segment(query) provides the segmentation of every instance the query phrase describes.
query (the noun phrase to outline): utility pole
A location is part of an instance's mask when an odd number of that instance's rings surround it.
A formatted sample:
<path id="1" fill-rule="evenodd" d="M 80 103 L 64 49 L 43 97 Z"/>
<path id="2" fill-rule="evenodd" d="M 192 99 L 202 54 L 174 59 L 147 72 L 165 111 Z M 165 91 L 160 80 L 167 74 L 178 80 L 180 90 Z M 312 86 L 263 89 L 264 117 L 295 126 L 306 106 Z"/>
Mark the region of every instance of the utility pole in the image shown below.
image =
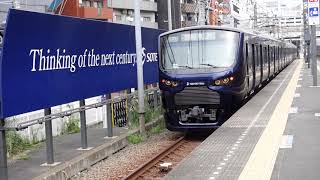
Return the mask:
<path id="1" fill-rule="evenodd" d="M 309 0 L 308 3 L 308 22 L 310 26 L 310 53 L 311 67 L 312 65 L 311 70 L 313 77 L 313 86 L 317 86 L 317 60 L 316 56 L 317 52 L 316 45 L 316 25 L 318 25 L 320 24 L 319 11 L 319 2 L 317 1 L 311 1 Z"/>
<path id="2" fill-rule="evenodd" d="M 16 0 L 12 0 L 12 8 L 15 9 L 16 7 Z"/>
<path id="3" fill-rule="evenodd" d="M 254 22 L 253 29 L 257 28 L 257 4 L 258 3 L 254 2 L 254 18 L 253 16 Z"/>
<path id="4" fill-rule="evenodd" d="M 138 88 L 139 112 L 138 110 L 139 115 L 139 119 L 140 131 L 141 134 L 145 134 L 145 119 L 144 114 L 145 116 L 144 97 L 144 87 L 143 72 L 142 53 L 142 47 L 141 28 L 141 24 L 140 5 L 140 0 L 135 0 L 135 9 L 134 7 L 135 15 L 135 29 L 136 47 L 137 67 L 137 74 Z"/>
<path id="5" fill-rule="evenodd" d="M 206 0 L 199 0 L 198 3 L 198 13 L 199 11 L 198 18 L 198 25 L 205 25 L 206 23 L 206 8 L 207 4 Z"/>
<path id="6" fill-rule="evenodd" d="M 308 14 L 308 9 L 307 0 L 304 0 L 303 9 L 304 29 L 304 33 L 303 35 L 304 39 L 303 44 L 304 44 L 303 48 L 304 54 L 304 59 L 307 64 L 308 62 L 308 68 L 310 68 L 309 51 L 308 52 L 309 47 L 308 49 L 310 42 L 310 35 L 308 21 L 307 12 Z"/>
<path id="7" fill-rule="evenodd" d="M 172 13 L 171 8 L 172 10 L 171 5 L 171 0 L 167 0 L 168 8 L 168 30 L 171 31 L 172 29 Z"/>
<path id="8" fill-rule="evenodd" d="M 317 60 L 316 56 L 317 52 L 315 51 L 317 51 L 316 46 L 316 25 L 311 25 L 311 30 L 310 47 L 310 58 L 312 62 L 312 68 L 313 82 L 313 86 L 317 86 Z"/>

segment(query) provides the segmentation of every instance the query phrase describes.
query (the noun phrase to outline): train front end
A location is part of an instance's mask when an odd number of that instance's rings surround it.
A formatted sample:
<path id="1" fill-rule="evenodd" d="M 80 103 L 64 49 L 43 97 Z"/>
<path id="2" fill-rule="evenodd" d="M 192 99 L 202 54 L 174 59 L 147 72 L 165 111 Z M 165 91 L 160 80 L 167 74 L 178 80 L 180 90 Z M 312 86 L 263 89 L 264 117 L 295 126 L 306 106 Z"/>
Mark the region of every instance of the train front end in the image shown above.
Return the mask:
<path id="1" fill-rule="evenodd" d="M 159 42 L 160 53 L 159 72 L 159 85 L 162 92 L 162 96 L 163 106 L 165 110 L 165 117 L 167 128 L 173 131 L 184 131 L 204 129 L 209 129 L 217 127 L 224 121 L 226 117 L 232 110 L 232 104 L 236 103 L 236 100 L 243 98 L 243 82 L 242 63 L 237 60 L 239 56 L 240 36 L 239 32 L 216 29 L 198 28 L 192 29 L 193 28 L 161 34 Z"/>

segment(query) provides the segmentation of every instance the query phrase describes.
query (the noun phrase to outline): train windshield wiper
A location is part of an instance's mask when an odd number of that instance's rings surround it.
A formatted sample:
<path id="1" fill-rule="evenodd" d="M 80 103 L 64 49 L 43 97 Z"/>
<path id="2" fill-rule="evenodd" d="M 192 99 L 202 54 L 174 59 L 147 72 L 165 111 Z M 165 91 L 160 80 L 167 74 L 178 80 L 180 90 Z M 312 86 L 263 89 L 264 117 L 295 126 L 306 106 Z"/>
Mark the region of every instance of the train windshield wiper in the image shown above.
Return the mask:
<path id="1" fill-rule="evenodd" d="M 189 68 L 187 69 L 192 69 L 194 68 L 186 65 L 183 66 L 179 65 L 178 67 Z"/>
<path id="2" fill-rule="evenodd" d="M 221 67 L 210 64 L 198 64 L 201 65 L 208 66 L 214 68 L 219 68 Z"/>

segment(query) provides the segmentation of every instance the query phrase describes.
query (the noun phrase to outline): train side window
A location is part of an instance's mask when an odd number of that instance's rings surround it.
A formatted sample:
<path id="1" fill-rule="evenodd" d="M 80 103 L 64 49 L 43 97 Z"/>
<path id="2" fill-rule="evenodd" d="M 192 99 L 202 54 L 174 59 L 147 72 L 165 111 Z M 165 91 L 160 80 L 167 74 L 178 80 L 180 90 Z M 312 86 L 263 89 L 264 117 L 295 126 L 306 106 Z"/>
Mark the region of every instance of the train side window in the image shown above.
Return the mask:
<path id="1" fill-rule="evenodd" d="M 255 52 L 256 51 L 255 55 L 255 59 L 256 65 L 255 63 L 256 67 L 259 67 L 260 65 L 260 59 L 259 46 L 256 46 Z"/>
<path id="2" fill-rule="evenodd" d="M 270 61 L 270 46 L 268 44 L 268 52 L 267 56 L 268 60 L 268 64 Z"/>
<path id="3" fill-rule="evenodd" d="M 247 60 L 248 64 L 248 68 L 251 69 L 252 69 L 252 63 L 254 54 L 253 49 L 253 45 L 251 45 L 247 44 L 247 54 L 248 52 L 247 56 L 248 54 L 247 58 L 249 58 Z"/>
<path id="4" fill-rule="evenodd" d="M 273 60 L 275 63 L 276 59 L 276 48 L 274 46 L 273 50 L 274 48 L 273 55 Z"/>
<path id="5" fill-rule="evenodd" d="M 245 57 L 248 64 L 249 63 L 249 59 L 248 48 L 248 43 L 246 43 L 245 53 Z"/>
<path id="6" fill-rule="evenodd" d="M 265 66 L 268 66 L 268 54 L 267 47 L 264 47 L 264 62 Z"/>
<path id="7" fill-rule="evenodd" d="M 255 66 L 256 59 L 255 46 L 254 44 L 251 45 L 252 55 L 251 53 L 252 57 L 252 62 L 254 65 Z"/>
<path id="8" fill-rule="evenodd" d="M 262 68 L 264 66 L 264 62 L 263 49 L 262 45 L 260 45 L 260 61 Z"/>

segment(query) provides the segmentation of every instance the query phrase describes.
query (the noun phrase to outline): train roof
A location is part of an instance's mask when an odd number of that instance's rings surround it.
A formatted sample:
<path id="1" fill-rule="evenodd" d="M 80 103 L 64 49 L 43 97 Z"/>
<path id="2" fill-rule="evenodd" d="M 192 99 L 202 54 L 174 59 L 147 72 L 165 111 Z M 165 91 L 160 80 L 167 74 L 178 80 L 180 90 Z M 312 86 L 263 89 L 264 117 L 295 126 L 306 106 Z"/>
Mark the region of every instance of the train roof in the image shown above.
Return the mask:
<path id="1" fill-rule="evenodd" d="M 206 29 L 223 30 L 224 30 L 236 32 L 249 34 L 255 36 L 262 38 L 268 39 L 279 42 L 286 43 L 287 45 L 291 44 L 292 46 L 296 46 L 291 43 L 285 42 L 285 41 L 273 38 L 274 37 L 260 35 L 246 30 L 236 28 L 228 27 L 217 26 L 209 25 L 204 25 L 200 26 L 194 26 L 181 28 L 169 31 L 161 34 L 160 37 L 166 35 L 175 33 L 190 30 Z"/>

